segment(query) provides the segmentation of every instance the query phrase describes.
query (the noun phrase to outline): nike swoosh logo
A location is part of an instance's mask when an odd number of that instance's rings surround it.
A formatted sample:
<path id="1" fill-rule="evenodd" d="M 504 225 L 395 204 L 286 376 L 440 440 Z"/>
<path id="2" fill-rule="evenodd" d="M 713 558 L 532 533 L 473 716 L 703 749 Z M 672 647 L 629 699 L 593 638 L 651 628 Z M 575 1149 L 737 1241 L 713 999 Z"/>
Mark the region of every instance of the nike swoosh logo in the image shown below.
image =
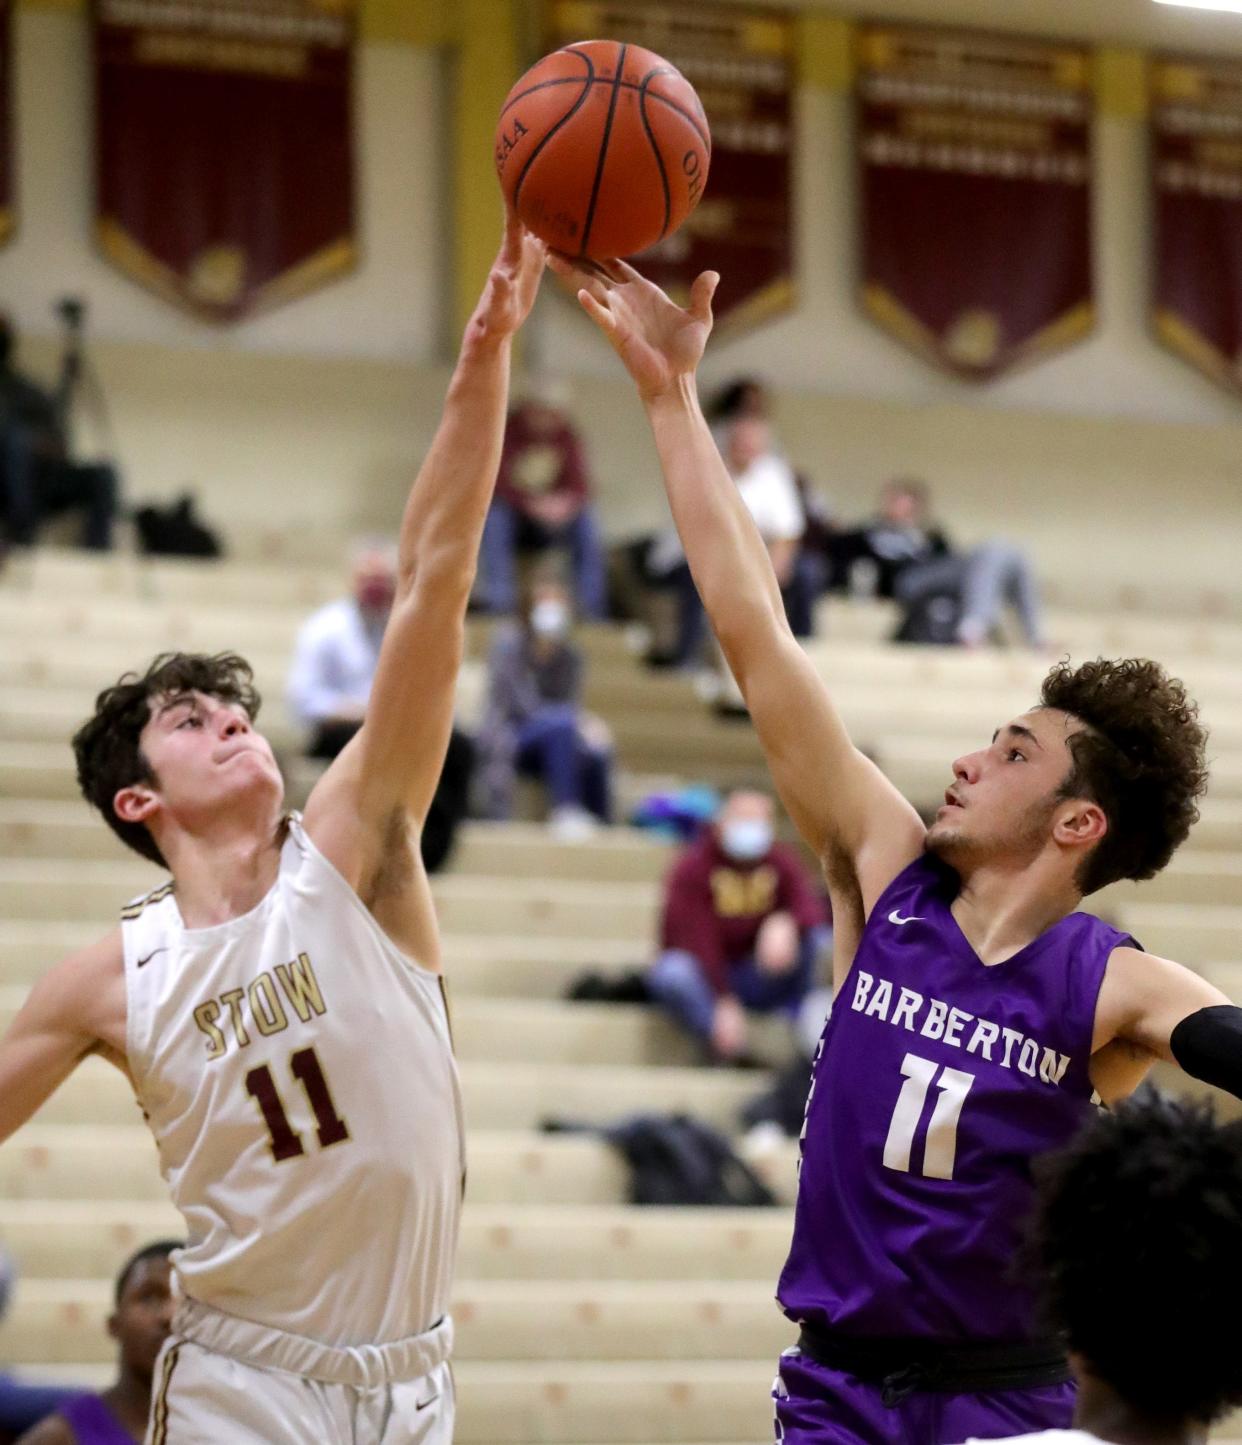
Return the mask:
<path id="1" fill-rule="evenodd" d="M 158 954 L 168 951 L 167 945 L 154 950 L 143 958 L 136 961 L 136 968 L 140 969 L 148 963 Z"/>
<path id="2" fill-rule="evenodd" d="M 889 913 L 888 918 L 891 923 L 900 926 L 916 921 L 923 921 L 922 916 L 918 916 L 900 917 L 898 910 L 894 909 Z"/>

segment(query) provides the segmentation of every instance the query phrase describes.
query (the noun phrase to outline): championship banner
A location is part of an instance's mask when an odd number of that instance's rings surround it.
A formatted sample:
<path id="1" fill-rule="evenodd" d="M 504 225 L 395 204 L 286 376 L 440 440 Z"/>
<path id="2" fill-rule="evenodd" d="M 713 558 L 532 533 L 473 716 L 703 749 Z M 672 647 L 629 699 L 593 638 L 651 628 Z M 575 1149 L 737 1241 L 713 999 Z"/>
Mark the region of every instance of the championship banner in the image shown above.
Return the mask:
<path id="1" fill-rule="evenodd" d="M 1211 377 L 1235 390 L 1242 390 L 1242 294 L 1237 283 L 1242 270 L 1242 61 L 1159 57 L 1151 61 L 1151 143 L 1155 243 L 1153 297 L 1155 331 L 1164 344 Z"/>
<path id="2" fill-rule="evenodd" d="M 289 300 L 350 269 L 356 261 L 352 120 L 352 74 L 356 0 L 93 0 L 96 83 L 96 232 L 101 249 L 120 269 L 163 296 L 212 321 L 234 321 Z"/>
<path id="3" fill-rule="evenodd" d="M 545 0 L 545 40 L 547 49 L 586 39 L 617 39 L 653 50 L 682 72 L 697 91 L 710 123 L 712 139 L 710 170 L 704 197 L 681 229 L 634 260 L 637 267 L 683 302 L 696 275 L 710 268 L 722 275 L 714 306 L 718 328 L 741 329 L 789 307 L 793 300 L 795 29 L 791 14 L 712 0 Z"/>
<path id="4" fill-rule="evenodd" d="M 13 234 L 15 223 L 14 195 L 15 187 L 13 156 L 12 76 L 13 54 L 13 13 L 15 0 L 0 0 L 0 246 L 8 241 Z"/>
<path id="5" fill-rule="evenodd" d="M 875 25 L 862 29 L 856 95 L 860 160 L 863 304 L 871 317 L 924 357 L 968 380 L 984 380 L 1065 347 L 1088 333 L 1093 324 L 1090 203 L 1092 66 L 1087 51 L 1077 46 L 939 28 Z"/>

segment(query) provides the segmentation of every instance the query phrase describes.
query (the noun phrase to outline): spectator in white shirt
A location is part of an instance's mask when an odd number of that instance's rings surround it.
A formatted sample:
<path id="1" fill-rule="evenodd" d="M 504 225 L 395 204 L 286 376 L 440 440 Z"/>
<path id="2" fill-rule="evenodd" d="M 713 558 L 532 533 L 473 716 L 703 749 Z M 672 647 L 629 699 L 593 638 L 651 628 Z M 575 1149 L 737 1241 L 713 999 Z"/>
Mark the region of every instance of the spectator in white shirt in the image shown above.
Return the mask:
<path id="1" fill-rule="evenodd" d="M 810 604 L 800 571 L 801 540 L 806 529 L 806 517 L 792 467 L 774 450 L 768 422 L 761 416 L 743 413 L 723 424 L 723 456 L 741 496 L 768 548 L 788 616 L 796 636 L 810 634 Z M 703 608 L 680 546 L 673 534 L 657 543 L 650 565 L 678 587 L 679 629 L 673 665 L 693 667 L 701 650 L 705 627 Z"/>
<path id="2" fill-rule="evenodd" d="M 299 634 L 287 692 L 290 711 L 308 728 L 308 756 L 332 760 L 360 727 L 375 672 L 381 641 L 396 590 L 396 548 L 385 541 L 367 540 L 356 545 L 352 559 L 350 596 L 325 605 L 305 622 Z"/>
<path id="3" fill-rule="evenodd" d="M 288 709 L 307 729 L 307 756 L 326 760 L 335 759 L 360 728 L 374 677 L 381 641 L 395 594 L 397 553 L 395 545 L 383 539 L 365 539 L 355 546 L 352 556 L 350 596 L 325 605 L 306 620 L 299 633 L 287 686 Z M 466 735 L 454 727 L 437 791 L 422 828 L 421 852 L 428 871 L 435 871 L 447 859 L 458 824 L 466 814 L 474 747 Z"/>

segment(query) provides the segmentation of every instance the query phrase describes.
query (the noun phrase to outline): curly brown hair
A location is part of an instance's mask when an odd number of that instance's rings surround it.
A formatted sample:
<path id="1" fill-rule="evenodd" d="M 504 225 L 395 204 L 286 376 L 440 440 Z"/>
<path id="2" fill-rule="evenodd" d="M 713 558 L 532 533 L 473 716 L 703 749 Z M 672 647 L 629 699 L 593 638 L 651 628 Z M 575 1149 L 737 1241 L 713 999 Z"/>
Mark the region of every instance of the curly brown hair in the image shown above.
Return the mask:
<path id="1" fill-rule="evenodd" d="M 1052 669 L 1042 685 L 1041 705 L 1068 713 L 1084 725 L 1067 739 L 1073 764 L 1057 795 L 1063 798 L 1089 798 L 1102 808 L 1108 820 L 1107 834 L 1083 862 L 1077 881 L 1085 896 L 1119 879 L 1146 880 L 1162 870 L 1200 815 L 1197 804 L 1207 785 L 1206 731 L 1199 721 L 1197 704 L 1187 697 L 1185 686 L 1153 661 L 1143 659 L 1095 660 L 1073 666 L 1065 660 Z"/>
<path id="2" fill-rule="evenodd" d="M 78 784 L 85 799 L 98 809 L 113 832 L 130 848 L 164 868 L 167 864 L 145 824 L 124 822 L 116 814 L 112 803 L 118 790 L 140 783 L 158 786 L 158 779 L 141 750 L 140 736 L 151 715 L 151 701 L 199 692 L 242 707 L 252 721 L 257 716 L 262 699 L 253 685 L 253 669 L 242 657 L 232 653 L 216 654 L 163 653 L 156 657 L 143 675 L 128 672 L 115 685 L 98 694 L 93 716 L 78 729 L 73 739 Z"/>

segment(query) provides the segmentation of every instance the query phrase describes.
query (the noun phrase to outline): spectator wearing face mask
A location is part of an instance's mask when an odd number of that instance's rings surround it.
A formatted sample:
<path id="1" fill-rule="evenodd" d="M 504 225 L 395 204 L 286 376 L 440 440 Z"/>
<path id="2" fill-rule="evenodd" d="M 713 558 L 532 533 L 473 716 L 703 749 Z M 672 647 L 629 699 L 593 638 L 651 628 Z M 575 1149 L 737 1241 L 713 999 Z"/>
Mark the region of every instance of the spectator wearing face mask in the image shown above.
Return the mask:
<path id="1" fill-rule="evenodd" d="M 585 660 L 571 636 L 572 614 L 569 593 L 559 581 L 545 580 L 535 586 L 521 623 L 503 624 L 497 631 L 489 657 L 487 709 L 478 740 L 484 813 L 496 821 L 511 817 L 516 776 L 533 777 L 544 785 L 549 802 L 549 825 L 556 837 L 580 838 L 611 818 L 611 742 L 604 725 L 581 710 Z"/>
<path id="2" fill-rule="evenodd" d="M 350 595 L 325 605 L 306 620 L 299 633 L 287 685 L 288 710 L 307 728 L 306 755 L 327 762 L 337 757 L 361 727 L 378 660 L 380 645 L 396 591 L 396 547 L 383 538 L 357 542 L 352 553 Z M 420 834 L 421 855 L 428 871 L 435 871 L 446 861 L 467 808 L 474 757 L 473 744 L 463 731 L 453 728 L 438 787 Z"/>
<path id="3" fill-rule="evenodd" d="M 511 616 L 518 610 L 517 554 L 562 547 L 569 555 L 578 610 L 583 616 L 597 621 L 607 615 L 605 552 L 591 498 L 590 478 L 583 444 L 566 411 L 567 393 L 562 385 L 546 379 L 531 388 L 507 420 L 494 500 L 488 514 L 480 550 L 479 601 L 492 613 Z"/>
<path id="4" fill-rule="evenodd" d="M 748 1014 L 778 1012 L 795 1022 L 816 981 L 816 962 L 828 939 L 827 913 L 814 881 L 795 851 L 775 841 L 773 800 L 761 792 L 735 791 L 727 799 L 714 825 L 680 855 L 667 878 L 661 933 L 661 953 L 648 972 L 648 990 L 683 1029 L 702 1042 L 714 1062 L 741 1061 L 747 1053 Z"/>

